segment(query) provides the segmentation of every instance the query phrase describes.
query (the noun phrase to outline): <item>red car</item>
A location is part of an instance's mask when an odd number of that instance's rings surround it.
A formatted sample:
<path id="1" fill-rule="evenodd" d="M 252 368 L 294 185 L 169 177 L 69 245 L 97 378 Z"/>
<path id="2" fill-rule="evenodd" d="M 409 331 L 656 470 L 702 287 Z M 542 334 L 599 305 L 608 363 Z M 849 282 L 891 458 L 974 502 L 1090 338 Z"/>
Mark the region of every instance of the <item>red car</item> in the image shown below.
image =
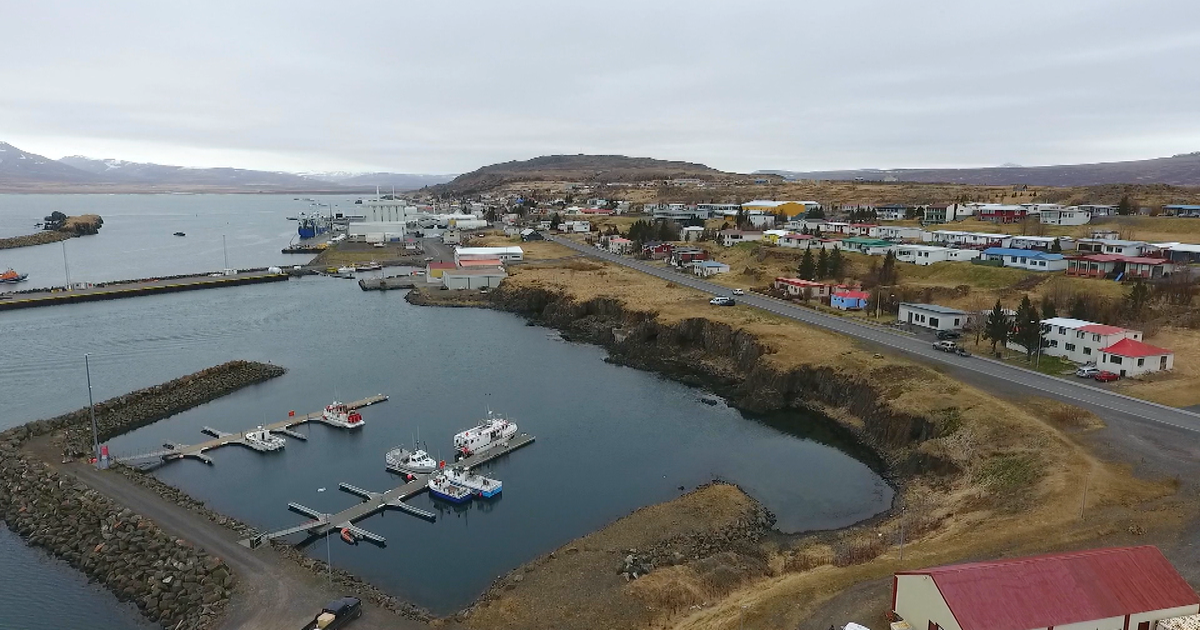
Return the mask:
<path id="1" fill-rule="evenodd" d="M 1120 378 L 1118 374 L 1108 371 L 1101 371 L 1096 374 L 1092 377 L 1097 381 L 1102 382 L 1112 382 L 1117 380 Z"/>

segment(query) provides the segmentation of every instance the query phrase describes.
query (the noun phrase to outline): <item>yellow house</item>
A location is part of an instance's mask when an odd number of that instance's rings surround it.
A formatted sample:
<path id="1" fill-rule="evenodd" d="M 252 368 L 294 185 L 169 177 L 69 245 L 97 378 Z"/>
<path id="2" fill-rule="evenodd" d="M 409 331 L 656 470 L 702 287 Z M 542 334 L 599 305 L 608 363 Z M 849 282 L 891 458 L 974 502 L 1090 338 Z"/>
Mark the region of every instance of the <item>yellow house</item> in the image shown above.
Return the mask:
<path id="1" fill-rule="evenodd" d="M 795 201 L 754 200 L 741 205 L 744 211 L 758 211 L 773 214 L 777 214 L 782 212 L 789 217 L 793 217 L 804 214 L 807 210 L 819 207 L 817 202 Z"/>

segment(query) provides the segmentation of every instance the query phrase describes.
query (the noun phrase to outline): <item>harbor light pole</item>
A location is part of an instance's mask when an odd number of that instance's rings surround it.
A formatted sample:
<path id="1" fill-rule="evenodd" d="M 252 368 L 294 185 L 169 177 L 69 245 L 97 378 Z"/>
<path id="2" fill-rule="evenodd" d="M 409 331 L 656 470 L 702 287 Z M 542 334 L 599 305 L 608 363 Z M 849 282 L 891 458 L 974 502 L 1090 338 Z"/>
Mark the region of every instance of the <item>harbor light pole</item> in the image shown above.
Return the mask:
<path id="1" fill-rule="evenodd" d="M 67 290 L 70 290 L 71 284 L 69 273 L 69 267 L 67 257 L 66 245 L 66 241 L 63 241 L 62 246 L 64 262 L 64 268 L 66 280 L 66 286 Z"/>
<path id="2" fill-rule="evenodd" d="M 87 383 L 89 399 L 89 405 L 93 443 L 93 455 L 95 459 L 95 463 L 99 468 L 100 464 L 100 449 L 98 441 L 98 429 L 95 414 L 92 387 L 90 379 L 90 360 L 89 362 L 90 353 L 85 353 L 85 369 L 87 376 Z"/>
<path id="3" fill-rule="evenodd" d="M 226 244 L 226 235 L 222 234 L 222 242 L 224 258 L 224 264 L 223 271 L 229 268 L 228 261 L 227 249 Z"/>

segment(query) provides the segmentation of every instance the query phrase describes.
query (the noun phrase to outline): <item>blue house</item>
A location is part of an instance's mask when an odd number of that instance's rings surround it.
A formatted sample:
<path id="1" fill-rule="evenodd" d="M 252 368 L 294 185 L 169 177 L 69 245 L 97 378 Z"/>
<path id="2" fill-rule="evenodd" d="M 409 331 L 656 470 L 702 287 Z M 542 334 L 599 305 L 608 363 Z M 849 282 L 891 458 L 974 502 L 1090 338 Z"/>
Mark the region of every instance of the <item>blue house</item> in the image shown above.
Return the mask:
<path id="1" fill-rule="evenodd" d="M 1067 262 L 1062 254 L 1023 249 L 992 247 L 982 251 L 982 260 L 1000 260 L 1005 267 L 1012 267 L 1035 271 L 1062 271 L 1067 269 Z"/>
<path id="2" fill-rule="evenodd" d="M 839 290 L 831 294 L 830 301 L 830 305 L 834 308 L 841 310 L 862 310 L 866 308 L 869 302 L 870 294 L 864 291 L 852 290 Z"/>

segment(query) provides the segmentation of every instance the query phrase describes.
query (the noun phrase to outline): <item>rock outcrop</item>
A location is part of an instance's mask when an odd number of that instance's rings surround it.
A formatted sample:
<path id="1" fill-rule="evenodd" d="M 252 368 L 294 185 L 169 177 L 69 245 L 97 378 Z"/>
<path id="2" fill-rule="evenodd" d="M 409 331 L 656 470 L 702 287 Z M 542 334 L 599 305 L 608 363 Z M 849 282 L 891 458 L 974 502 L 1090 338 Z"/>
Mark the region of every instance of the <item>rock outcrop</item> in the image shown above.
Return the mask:
<path id="1" fill-rule="evenodd" d="M 91 214 L 75 216 L 67 216 L 59 211 L 46 218 L 43 231 L 27 235 L 0 239 L 0 250 L 53 243 L 78 236 L 97 234 L 103 224 L 103 220 L 99 215 Z"/>

